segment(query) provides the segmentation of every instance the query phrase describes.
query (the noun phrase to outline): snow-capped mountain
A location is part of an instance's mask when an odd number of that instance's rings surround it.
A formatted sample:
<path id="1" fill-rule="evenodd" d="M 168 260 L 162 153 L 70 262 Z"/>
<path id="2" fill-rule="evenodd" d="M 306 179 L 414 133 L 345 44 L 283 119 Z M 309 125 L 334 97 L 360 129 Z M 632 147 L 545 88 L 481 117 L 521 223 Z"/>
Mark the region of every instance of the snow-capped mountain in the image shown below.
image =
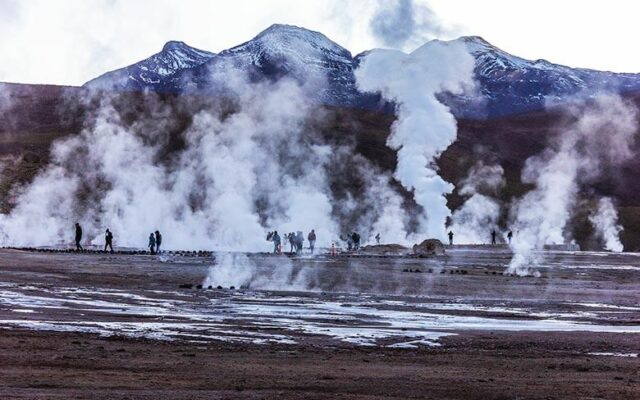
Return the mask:
<path id="1" fill-rule="evenodd" d="M 354 59 L 349 51 L 333 42 L 321 33 L 286 25 L 273 25 L 248 42 L 221 52 L 209 61 L 194 68 L 183 70 L 176 75 L 179 85 L 176 90 L 189 91 L 193 90 L 204 91 L 211 90 L 215 91 L 224 85 L 230 70 L 237 70 L 247 74 L 251 80 L 258 81 L 264 79 L 274 80 L 284 77 L 292 78 L 305 87 L 310 97 L 320 103 L 347 106 L 357 106 L 363 98 L 370 98 L 370 95 L 364 96 L 357 92 L 353 70 L 354 66 Z"/>
<path id="2" fill-rule="evenodd" d="M 510 54 L 494 46 L 477 36 L 470 36 L 457 39 L 464 42 L 476 61 L 475 75 L 481 97 L 473 100 L 479 101 L 486 114 L 490 116 L 511 114 L 542 108 L 545 103 L 557 103 L 566 101 L 568 97 L 575 95 L 589 96 L 600 91 L 607 91 L 621 93 L 640 90 L 640 74 L 622 74 L 575 68 L 554 64 L 542 59 L 531 61 Z M 456 106 L 452 108 L 459 110 L 467 105 L 470 99 L 458 98 L 451 101 Z"/>
<path id="3" fill-rule="evenodd" d="M 356 88 L 354 70 L 367 52 L 353 57 L 350 52 L 320 33 L 289 25 L 273 25 L 248 42 L 216 54 L 194 49 L 181 42 L 169 42 L 161 52 L 137 64 L 105 74 L 89 82 L 85 86 L 104 89 L 139 90 L 144 89 L 180 93 L 205 92 L 216 94 L 223 91 L 230 71 L 240 71 L 254 81 L 271 80 L 287 77 L 294 79 L 304 86 L 313 100 L 321 104 L 379 109 L 384 106 L 378 96 L 360 93 Z M 640 74 L 621 74 L 574 68 L 553 64 L 545 60 L 526 60 L 502 51 L 479 37 L 461 37 L 456 41 L 463 41 L 476 61 L 475 73 L 478 84 L 477 93 L 454 97 L 443 94 L 443 98 L 458 116 L 475 118 L 513 114 L 542 108 L 548 101 L 559 102 L 573 95 L 591 95 L 599 91 L 626 92 L 640 90 Z"/>
<path id="4" fill-rule="evenodd" d="M 171 81 L 175 73 L 198 66 L 213 58 L 216 54 L 191 47 L 180 41 L 170 41 L 165 44 L 162 51 L 144 60 L 130 66 L 114 71 L 106 73 L 88 82 L 84 86 L 91 88 L 107 90 L 113 89 L 128 90 L 141 90 L 145 89 L 161 91 L 171 91 L 176 90 Z"/>

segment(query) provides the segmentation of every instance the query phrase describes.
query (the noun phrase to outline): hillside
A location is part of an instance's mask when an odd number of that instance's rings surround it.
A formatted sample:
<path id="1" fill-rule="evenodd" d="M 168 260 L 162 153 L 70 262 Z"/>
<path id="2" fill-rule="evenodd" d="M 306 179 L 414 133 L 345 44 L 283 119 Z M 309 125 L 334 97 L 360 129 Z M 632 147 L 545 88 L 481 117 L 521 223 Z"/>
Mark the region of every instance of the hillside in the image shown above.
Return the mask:
<path id="1" fill-rule="evenodd" d="M 87 90 L 79 88 L 21 85 L 8 85 L 3 88 L 12 94 L 11 124 L 5 119 L 0 128 L 0 139 L 2 143 L 2 186 L 0 190 L 0 204 L 4 213 L 12 208 L 11 189 L 31 180 L 36 172 L 47 163 L 50 145 L 55 139 L 75 134 L 79 131 L 88 112 L 96 106 L 96 100 Z M 505 204 L 529 189 L 520 182 L 520 172 L 525 159 L 543 150 L 550 137 L 558 133 L 553 129 L 560 117 L 560 110 L 554 112 L 532 112 L 513 116 L 478 120 L 459 120 L 458 140 L 443 154 L 439 161 L 443 177 L 457 184 L 477 160 L 489 161 L 503 166 L 508 184 L 500 194 L 500 198 Z M 385 171 L 393 171 L 396 159 L 395 153 L 385 145 L 394 116 L 359 109 L 325 106 L 316 111 L 322 118 L 308 122 L 330 143 L 355 143 L 354 150 Z M 125 121 L 132 124 L 158 106 L 158 101 L 174 111 L 177 123 L 171 128 L 171 139 L 164 148 L 164 159 L 159 163 L 169 163 L 173 154 L 181 150 L 184 137 L 184 129 L 192 122 L 194 106 L 198 109 L 210 108 L 217 100 L 183 95 L 128 92 L 117 96 L 116 103 Z M 620 171 L 611 171 L 592 188 L 599 194 L 613 196 L 620 206 L 621 222 L 625 229 L 622 238 L 627 250 L 640 250 L 640 202 L 636 195 L 640 190 L 640 161 L 636 158 Z M 575 223 L 575 236 L 585 248 L 595 246 L 590 237 L 591 229 L 586 222 L 586 215 L 581 215 Z M 461 205 L 463 199 L 455 192 L 449 198 L 449 206 L 455 209 Z M 355 189 L 360 183 L 347 177 L 338 177 L 341 185 L 355 185 Z M 404 191 L 406 207 L 415 207 L 409 194 Z M 626 97 L 640 106 L 640 94 Z M 224 112 L 233 112 L 232 108 Z"/>

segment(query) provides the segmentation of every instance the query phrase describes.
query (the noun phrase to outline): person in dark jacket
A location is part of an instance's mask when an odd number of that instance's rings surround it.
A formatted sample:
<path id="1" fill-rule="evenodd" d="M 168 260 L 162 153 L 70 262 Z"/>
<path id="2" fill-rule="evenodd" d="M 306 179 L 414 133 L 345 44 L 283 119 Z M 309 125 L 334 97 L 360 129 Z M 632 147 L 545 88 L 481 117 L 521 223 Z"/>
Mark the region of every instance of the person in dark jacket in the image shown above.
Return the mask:
<path id="1" fill-rule="evenodd" d="M 152 255 L 156 254 L 155 249 L 156 244 L 156 240 L 154 234 L 155 233 L 150 233 L 149 237 L 148 246 L 149 250 L 150 248 L 150 254 Z"/>
<path id="2" fill-rule="evenodd" d="M 279 236 L 277 231 L 274 231 L 272 237 L 272 239 L 274 243 L 274 254 L 280 254 L 281 250 L 281 237 Z"/>
<path id="3" fill-rule="evenodd" d="M 113 235 L 108 228 L 107 230 L 106 228 L 105 237 L 105 245 L 104 250 L 106 253 L 107 249 L 108 248 L 109 248 L 111 253 L 113 253 L 114 252 L 112 244 L 113 240 Z"/>
<path id="4" fill-rule="evenodd" d="M 162 241 L 162 236 L 158 230 L 155 231 L 155 235 L 156 253 L 159 254 L 160 254 L 161 250 L 160 249 Z"/>
<path id="5" fill-rule="evenodd" d="M 449 231 L 448 235 L 449 241 L 449 245 L 453 245 L 453 239 L 454 235 L 452 231 Z"/>
<path id="6" fill-rule="evenodd" d="M 75 237 L 76 251 L 80 251 L 84 250 L 82 246 L 81 247 L 81 242 L 83 234 L 82 229 L 79 223 L 75 223 Z"/>
<path id="7" fill-rule="evenodd" d="M 360 235 L 356 232 L 354 231 L 351 236 L 353 244 L 353 249 L 354 251 L 358 251 L 360 246 Z"/>
<path id="8" fill-rule="evenodd" d="M 491 243 L 492 245 L 496 245 L 496 236 L 497 234 L 495 230 L 496 229 L 492 230 L 491 235 Z"/>
<path id="9" fill-rule="evenodd" d="M 316 238 L 315 230 L 313 228 L 310 233 L 308 235 L 309 246 L 311 254 L 313 254 L 315 246 Z"/>

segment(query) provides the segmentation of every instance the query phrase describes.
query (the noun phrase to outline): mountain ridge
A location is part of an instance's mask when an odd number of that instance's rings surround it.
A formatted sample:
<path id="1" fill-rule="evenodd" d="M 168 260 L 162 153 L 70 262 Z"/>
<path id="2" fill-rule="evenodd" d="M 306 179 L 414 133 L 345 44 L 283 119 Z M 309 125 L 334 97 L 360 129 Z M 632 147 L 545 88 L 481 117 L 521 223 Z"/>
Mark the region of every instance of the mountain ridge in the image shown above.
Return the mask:
<path id="1" fill-rule="evenodd" d="M 362 52 L 354 56 L 348 50 L 321 33 L 290 25 L 274 24 L 246 42 L 215 54 L 193 48 L 182 42 L 174 41 L 167 42 L 162 51 L 131 66 L 108 72 L 86 83 L 83 87 L 106 90 L 148 90 L 173 93 L 203 92 L 213 94 L 224 92 L 225 83 L 224 74 L 231 70 L 243 71 L 253 81 L 278 79 L 286 76 L 308 86 L 310 99 L 320 104 L 377 110 L 390 108 L 376 95 L 358 92 L 353 72 L 369 51 Z M 474 95 L 450 96 L 444 93 L 441 98 L 459 118 L 483 118 L 510 115 L 544 108 L 546 104 L 561 102 L 573 96 L 590 96 L 602 91 L 620 93 L 640 90 L 640 74 L 618 73 L 566 66 L 552 63 L 544 59 L 528 60 L 511 54 L 498 48 L 479 36 L 464 36 L 451 41 L 463 41 L 476 61 L 474 72 L 479 91 Z M 168 73 L 161 71 L 164 65 Z"/>

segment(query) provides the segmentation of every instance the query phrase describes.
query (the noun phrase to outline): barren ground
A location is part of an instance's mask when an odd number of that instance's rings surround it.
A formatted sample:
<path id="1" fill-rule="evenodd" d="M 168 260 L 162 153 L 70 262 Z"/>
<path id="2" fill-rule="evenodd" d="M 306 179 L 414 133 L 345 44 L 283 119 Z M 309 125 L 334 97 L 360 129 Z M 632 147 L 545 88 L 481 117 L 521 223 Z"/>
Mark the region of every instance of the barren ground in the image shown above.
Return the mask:
<path id="1" fill-rule="evenodd" d="M 487 247 L 449 250 L 447 258 L 431 259 L 378 258 L 294 258 L 265 256 L 235 257 L 227 268 L 214 275 L 213 289 L 184 288 L 184 284 L 202 284 L 213 262 L 210 258 L 198 257 L 34 253 L 10 250 L 0 252 L 0 399 L 216 399 L 324 398 L 371 399 L 383 398 L 484 399 L 640 399 L 640 255 L 624 254 L 548 252 L 539 278 L 502 276 L 509 252 Z"/>

